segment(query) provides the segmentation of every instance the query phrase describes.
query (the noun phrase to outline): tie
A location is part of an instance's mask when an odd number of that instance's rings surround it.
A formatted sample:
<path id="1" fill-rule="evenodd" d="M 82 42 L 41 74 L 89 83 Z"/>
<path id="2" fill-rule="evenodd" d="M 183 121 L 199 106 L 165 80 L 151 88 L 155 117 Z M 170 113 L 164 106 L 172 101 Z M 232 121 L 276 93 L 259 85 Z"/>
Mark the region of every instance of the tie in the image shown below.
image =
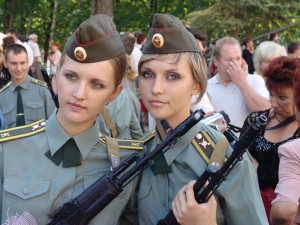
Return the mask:
<path id="1" fill-rule="evenodd" d="M 25 125 L 25 121 L 24 114 L 23 104 L 22 97 L 20 91 L 22 87 L 18 86 L 16 87 L 17 93 L 17 111 L 16 126 L 20 126 Z"/>
<path id="2" fill-rule="evenodd" d="M 54 162 L 57 166 L 63 161 L 63 166 L 64 168 L 80 166 L 81 164 L 81 154 L 78 148 L 74 139 L 72 138 L 70 138 L 52 157 L 51 154 L 50 150 L 46 153 L 45 154 L 50 160 Z"/>
<path id="3" fill-rule="evenodd" d="M 160 174 L 167 173 L 171 172 L 172 170 L 171 166 L 168 166 L 168 165 L 164 156 L 165 155 L 161 155 L 157 160 L 156 159 L 154 163 L 151 167 L 152 171 L 154 175 Z"/>

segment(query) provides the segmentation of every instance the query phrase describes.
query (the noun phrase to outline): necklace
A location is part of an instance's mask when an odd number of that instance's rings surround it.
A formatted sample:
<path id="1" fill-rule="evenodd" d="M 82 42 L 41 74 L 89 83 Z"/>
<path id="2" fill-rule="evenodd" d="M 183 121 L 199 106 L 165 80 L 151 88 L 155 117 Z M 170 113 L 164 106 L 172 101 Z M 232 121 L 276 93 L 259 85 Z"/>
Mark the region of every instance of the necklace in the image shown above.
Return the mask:
<path id="1" fill-rule="evenodd" d="M 274 116 L 276 120 L 280 123 L 283 122 L 281 121 L 277 118 L 277 114 L 275 113 L 274 112 Z"/>

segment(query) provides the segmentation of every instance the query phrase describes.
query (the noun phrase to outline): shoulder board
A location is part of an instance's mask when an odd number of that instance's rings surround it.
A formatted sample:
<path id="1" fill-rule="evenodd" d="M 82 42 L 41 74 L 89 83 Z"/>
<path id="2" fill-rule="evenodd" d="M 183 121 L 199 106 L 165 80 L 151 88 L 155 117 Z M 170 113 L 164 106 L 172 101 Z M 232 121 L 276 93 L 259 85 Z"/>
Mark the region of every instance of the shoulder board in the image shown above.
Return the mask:
<path id="1" fill-rule="evenodd" d="M 139 150 L 143 150 L 144 146 L 144 142 L 139 140 L 130 140 L 116 139 L 118 143 L 119 147 L 119 148 L 124 149 Z M 99 133 L 99 141 L 105 144 L 106 144 L 106 140 L 104 135 L 101 133 Z"/>
<path id="2" fill-rule="evenodd" d="M 139 139 L 139 141 L 143 141 L 145 143 L 152 139 L 155 135 L 155 129 L 154 129 L 150 131 L 149 132 Z"/>
<path id="3" fill-rule="evenodd" d="M 2 92 L 9 87 L 12 83 L 12 81 L 9 82 L 4 86 L 1 88 L 0 93 Z"/>
<path id="4" fill-rule="evenodd" d="M 192 141 L 193 144 L 196 149 L 205 161 L 208 163 L 213 152 L 216 144 L 212 137 L 211 137 L 207 131 L 201 131 L 199 132 L 198 132 L 194 139 Z M 224 161 L 226 161 L 228 159 L 225 157 Z"/>
<path id="5" fill-rule="evenodd" d="M 32 82 L 36 84 L 39 84 L 40 85 L 48 88 L 48 86 L 46 82 L 33 78 L 32 77 L 31 82 Z"/>
<path id="6" fill-rule="evenodd" d="M 25 137 L 31 136 L 35 134 L 39 133 L 45 130 L 45 120 L 43 119 L 27 125 L 21 126 L 3 130 L 0 131 L 0 143 Z"/>

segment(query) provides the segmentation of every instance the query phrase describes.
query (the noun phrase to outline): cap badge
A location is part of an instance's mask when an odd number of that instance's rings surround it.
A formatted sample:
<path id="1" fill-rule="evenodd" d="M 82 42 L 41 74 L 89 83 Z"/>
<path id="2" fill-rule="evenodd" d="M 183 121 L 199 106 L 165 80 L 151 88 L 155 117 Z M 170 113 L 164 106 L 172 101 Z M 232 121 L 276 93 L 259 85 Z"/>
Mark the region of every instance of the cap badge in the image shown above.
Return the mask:
<path id="1" fill-rule="evenodd" d="M 164 43 L 164 39 L 162 35 L 158 33 L 157 33 L 153 36 L 152 40 L 152 44 L 153 42 L 154 47 L 159 48 L 163 47 Z"/>
<path id="2" fill-rule="evenodd" d="M 74 51 L 74 54 L 77 60 L 79 61 L 83 61 L 87 58 L 87 54 L 84 48 L 80 47 L 76 47 Z"/>

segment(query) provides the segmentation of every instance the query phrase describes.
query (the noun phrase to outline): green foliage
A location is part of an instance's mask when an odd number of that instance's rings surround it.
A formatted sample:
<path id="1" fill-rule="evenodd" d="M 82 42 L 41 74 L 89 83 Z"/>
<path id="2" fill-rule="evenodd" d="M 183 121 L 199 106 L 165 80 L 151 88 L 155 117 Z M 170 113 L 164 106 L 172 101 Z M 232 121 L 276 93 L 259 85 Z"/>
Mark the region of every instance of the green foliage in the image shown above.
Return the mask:
<path id="1" fill-rule="evenodd" d="M 242 39 L 246 37 L 252 37 L 278 28 L 291 23 L 296 22 L 295 18 L 299 15 L 300 6 L 298 0 L 292 0 L 288 1 L 284 0 L 218 0 L 214 5 L 204 10 L 196 11 L 186 15 L 184 21 L 191 24 L 196 28 L 206 33 L 214 39 L 226 36 L 233 36 Z M 283 33 L 290 33 L 290 37 L 294 35 L 290 31 L 286 31 Z M 287 37 L 285 41 L 289 41 L 291 39 Z"/>
<path id="2" fill-rule="evenodd" d="M 119 31 L 134 31 L 139 30 L 147 33 L 151 24 L 154 13 L 169 13 L 181 19 L 183 19 L 186 14 L 195 10 L 198 10 L 209 7 L 211 5 L 216 1 L 212 0 L 184 0 L 186 1 L 178 0 L 114 0 L 114 20 L 118 27 Z"/>
<path id="3" fill-rule="evenodd" d="M 247 36 L 252 37 L 294 22 L 300 19 L 300 7 L 299 0 L 191 0 L 113 0 L 114 7 L 113 11 L 114 15 L 114 20 L 119 31 L 134 31 L 138 30 L 147 33 L 151 24 L 154 13 L 170 13 L 206 33 L 213 39 L 227 35 L 243 38 Z M 19 33 L 25 35 L 27 30 L 31 33 L 35 33 L 39 35 L 39 44 L 42 49 L 49 45 L 49 35 L 53 13 L 54 0 L 0 0 L 0 27 L 4 33 L 6 28 L 3 21 L 13 14 L 9 5 L 14 1 L 16 2 L 14 25 Z M 64 44 L 69 36 L 73 33 L 79 24 L 91 16 L 92 1 L 88 0 L 56 0 L 58 3 L 58 8 L 56 16 L 56 23 L 53 40 Z M 300 34 L 300 24 L 279 34 L 284 42 L 297 41 L 296 34 Z M 30 18 L 32 15 L 32 24 L 30 24 Z"/>

